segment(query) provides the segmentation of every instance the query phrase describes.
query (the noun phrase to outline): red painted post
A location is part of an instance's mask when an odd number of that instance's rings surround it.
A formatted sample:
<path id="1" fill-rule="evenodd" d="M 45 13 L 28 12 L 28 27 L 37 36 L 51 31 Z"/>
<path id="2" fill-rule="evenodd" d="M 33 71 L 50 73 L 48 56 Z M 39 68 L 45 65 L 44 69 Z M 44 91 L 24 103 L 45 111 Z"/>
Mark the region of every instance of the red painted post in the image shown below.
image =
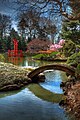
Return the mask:
<path id="1" fill-rule="evenodd" d="M 15 39 L 13 39 L 14 47 L 14 56 L 18 56 L 18 41 Z"/>
<path id="2" fill-rule="evenodd" d="M 11 52 L 12 51 L 8 50 L 8 56 L 11 57 Z"/>

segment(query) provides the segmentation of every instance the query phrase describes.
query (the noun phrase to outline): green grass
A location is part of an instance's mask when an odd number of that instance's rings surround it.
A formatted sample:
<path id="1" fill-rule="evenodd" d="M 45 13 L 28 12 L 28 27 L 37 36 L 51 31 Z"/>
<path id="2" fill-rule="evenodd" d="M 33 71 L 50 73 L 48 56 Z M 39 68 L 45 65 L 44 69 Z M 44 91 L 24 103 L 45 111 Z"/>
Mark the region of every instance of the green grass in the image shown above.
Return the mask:
<path id="1" fill-rule="evenodd" d="M 50 91 L 43 88 L 38 84 L 33 84 L 35 83 L 28 85 L 29 90 L 32 92 L 38 97 L 44 100 L 55 103 L 59 103 L 63 98 L 64 96 L 61 94 L 57 94 L 50 92 Z"/>
<path id="2" fill-rule="evenodd" d="M 52 57 L 56 56 L 59 52 L 57 51 L 53 52 L 49 55 Z"/>
<path id="3" fill-rule="evenodd" d="M 43 56 L 43 58 L 52 57 L 56 56 L 56 54 L 60 53 L 58 52 L 53 52 L 50 54 L 45 54 L 47 53 L 43 54 L 38 54 L 32 57 L 36 59 L 41 59 Z"/>
<path id="4" fill-rule="evenodd" d="M 32 57 L 36 59 L 41 59 L 41 57 L 47 57 L 49 55 L 45 54 L 38 54 Z"/>

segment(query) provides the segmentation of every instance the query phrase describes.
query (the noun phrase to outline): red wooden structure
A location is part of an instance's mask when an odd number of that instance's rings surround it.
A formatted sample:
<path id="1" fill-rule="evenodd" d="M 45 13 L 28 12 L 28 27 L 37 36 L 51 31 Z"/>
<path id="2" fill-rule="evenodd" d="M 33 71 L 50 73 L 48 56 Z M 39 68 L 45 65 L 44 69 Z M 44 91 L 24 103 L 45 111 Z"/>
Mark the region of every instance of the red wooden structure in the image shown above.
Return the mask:
<path id="1" fill-rule="evenodd" d="M 23 55 L 22 50 L 18 50 L 18 42 L 15 38 L 14 40 L 13 38 L 14 50 L 8 50 L 8 56 L 10 57 L 14 56 L 12 57 L 23 57 Z"/>

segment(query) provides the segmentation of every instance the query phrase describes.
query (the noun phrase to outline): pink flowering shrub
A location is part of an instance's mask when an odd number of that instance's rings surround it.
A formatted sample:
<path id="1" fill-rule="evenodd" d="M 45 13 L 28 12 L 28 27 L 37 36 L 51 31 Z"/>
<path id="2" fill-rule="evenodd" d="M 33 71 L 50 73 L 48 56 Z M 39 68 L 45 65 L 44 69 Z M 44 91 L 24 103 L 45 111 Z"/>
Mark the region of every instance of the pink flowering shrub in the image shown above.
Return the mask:
<path id="1" fill-rule="evenodd" d="M 64 46 L 62 45 L 66 42 L 63 40 L 64 39 L 60 40 L 58 44 L 51 44 L 50 46 L 50 50 L 55 51 L 57 51 Z"/>
<path id="2" fill-rule="evenodd" d="M 61 39 L 58 44 L 61 45 L 63 45 L 65 42 L 65 40 Z"/>

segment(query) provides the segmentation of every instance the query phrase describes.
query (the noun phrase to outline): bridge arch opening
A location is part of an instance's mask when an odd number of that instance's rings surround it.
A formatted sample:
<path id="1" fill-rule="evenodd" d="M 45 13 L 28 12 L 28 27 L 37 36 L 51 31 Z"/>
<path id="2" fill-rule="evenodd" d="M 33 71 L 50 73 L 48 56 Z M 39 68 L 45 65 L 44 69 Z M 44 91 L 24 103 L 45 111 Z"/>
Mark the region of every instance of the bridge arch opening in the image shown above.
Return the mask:
<path id="1" fill-rule="evenodd" d="M 38 75 L 46 70 L 58 70 L 63 71 L 73 76 L 75 76 L 75 69 L 72 67 L 65 64 L 51 64 L 43 66 L 37 68 L 29 73 L 28 76 L 28 77 L 32 79 L 32 80 L 36 78 Z"/>

